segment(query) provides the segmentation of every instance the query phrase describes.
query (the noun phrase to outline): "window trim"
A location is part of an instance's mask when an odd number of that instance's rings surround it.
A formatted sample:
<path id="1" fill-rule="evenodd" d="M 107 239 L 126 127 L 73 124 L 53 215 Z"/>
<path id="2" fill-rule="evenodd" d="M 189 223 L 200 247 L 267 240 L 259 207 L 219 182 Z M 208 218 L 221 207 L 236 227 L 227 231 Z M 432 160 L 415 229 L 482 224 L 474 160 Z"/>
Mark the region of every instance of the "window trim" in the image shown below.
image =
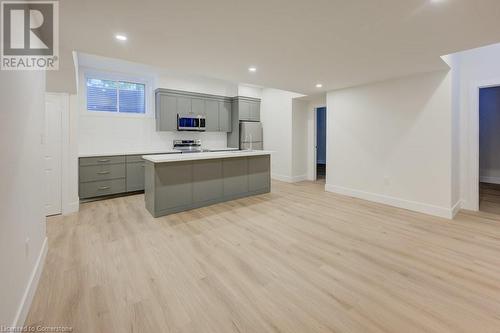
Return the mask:
<path id="1" fill-rule="evenodd" d="M 133 118 L 154 118 L 153 102 L 153 78 L 145 76 L 133 75 L 97 70 L 87 69 L 83 69 L 80 79 L 80 86 L 82 89 L 81 105 L 82 105 L 81 111 L 82 115 L 92 117 L 110 117 Z M 91 78 L 132 83 L 144 84 L 145 88 L 145 113 L 140 113 L 115 112 L 111 111 L 96 111 L 88 110 L 87 97 L 87 79 Z"/>

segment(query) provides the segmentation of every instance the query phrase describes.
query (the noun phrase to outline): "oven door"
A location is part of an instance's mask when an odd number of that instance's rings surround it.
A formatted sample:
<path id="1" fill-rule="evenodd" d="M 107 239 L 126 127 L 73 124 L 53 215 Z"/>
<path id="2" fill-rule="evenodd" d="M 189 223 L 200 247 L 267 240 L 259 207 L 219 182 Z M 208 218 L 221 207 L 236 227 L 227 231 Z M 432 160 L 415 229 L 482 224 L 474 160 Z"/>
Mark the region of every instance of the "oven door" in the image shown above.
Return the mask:
<path id="1" fill-rule="evenodd" d="M 177 115 L 177 129 L 180 131 L 199 131 L 200 129 L 200 120 L 199 118 L 186 116 Z"/>

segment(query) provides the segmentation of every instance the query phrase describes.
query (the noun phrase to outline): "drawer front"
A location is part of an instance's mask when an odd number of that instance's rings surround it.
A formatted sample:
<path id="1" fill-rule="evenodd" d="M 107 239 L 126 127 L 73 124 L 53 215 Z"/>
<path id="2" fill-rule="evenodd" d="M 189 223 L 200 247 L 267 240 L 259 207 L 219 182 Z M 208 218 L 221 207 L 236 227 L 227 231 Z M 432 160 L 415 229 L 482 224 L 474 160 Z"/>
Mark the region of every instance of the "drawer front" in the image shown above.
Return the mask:
<path id="1" fill-rule="evenodd" d="M 125 156 L 103 156 L 101 157 L 92 157 L 80 158 L 79 161 L 79 165 L 81 166 L 96 165 L 103 165 L 114 164 L 125 163 Z"/>
<path id="2" fill-rule="evenodd" d="M 127 192 L 136 191 L 141 191 L 145 189 L 145 162 L 137 162 L 133 163 L 127 163 L 127 179 L 126 184 Z"/>
<path id="3" fill-rule="evenodd" d="M 126 158 L 126 162 L 128 163 L 143 162 L 144 160 L 142 158 L 143 155 L 127 155 Z M 150 154 L 146 154 L 144 155 L 148 155 Z"/>
<path id="4" fill-rule="evenodd" d="M 82 166 L 78 169 L 80 170 L 79 176 L 80 182 L 87 182 L 104 180 L 108 180 L 120 178 L 125 178 L 125 164 L 111 164 L 109 165 L 100 165 Z"/>
<path id="5" fill-rule="evenodd" d="M 79 189 L 79 193 L 80 199 L 90 198 L 121 193 L 126 192 L 126 184 L 125 179 L 116 179 L 112 180 L 94 182 L 80 183 Z"/>

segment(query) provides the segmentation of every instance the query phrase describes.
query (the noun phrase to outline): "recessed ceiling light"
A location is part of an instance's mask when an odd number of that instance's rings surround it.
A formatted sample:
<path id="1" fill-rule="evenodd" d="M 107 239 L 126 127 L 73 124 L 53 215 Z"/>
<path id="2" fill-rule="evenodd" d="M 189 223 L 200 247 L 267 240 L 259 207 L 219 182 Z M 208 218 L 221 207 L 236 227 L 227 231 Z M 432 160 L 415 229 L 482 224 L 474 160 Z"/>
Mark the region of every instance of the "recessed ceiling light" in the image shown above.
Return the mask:
<path id="1" fill-rule="evenodd" d="M 114 36 L 116 37 L 115 38 L 118 40 L 122 41 L 126 41 L 127 39 L 128 38 L 124 35 L 118 34 Z"/>
<path id="2" fill-rule="evenodd" d="M 316 88 L 321 88 L 324 86 L 320 83 L 318 83 L 317 85 L 316 83 Z"/>
<path id="3" fill-rule="evenodd" d="M 252 66 L 248 68 L 248 71 L 251 72 L 256 72 L 257 70 L 257 68 L 253 66 Z"/>

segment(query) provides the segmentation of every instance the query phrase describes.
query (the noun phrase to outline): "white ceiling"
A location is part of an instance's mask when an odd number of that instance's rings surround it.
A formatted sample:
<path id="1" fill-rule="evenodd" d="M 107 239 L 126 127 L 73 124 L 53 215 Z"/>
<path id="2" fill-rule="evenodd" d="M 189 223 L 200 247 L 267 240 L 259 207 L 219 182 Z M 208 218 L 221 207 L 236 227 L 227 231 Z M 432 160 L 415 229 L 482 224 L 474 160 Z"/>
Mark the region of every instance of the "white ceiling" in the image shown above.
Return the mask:
<path id="1" fill-rule="evenodd" d="M 237 82 L 249 83 L 309 94 L 412 74 L 445 68 L 441 55 L 494 43 L 500 42 L 500 0 L 494 0 L 218 0 L 62 0 L 60 4 L 61 71 L 48 73 L 48 91 L 74 91 L 74 69 L 71 54 L 72 50 L 121 59 Z M 128 42 L 119 42 L 113 37 L 117 32 L 128 35 Z M 257 73 L 249 73 L 247 69 L 251 64 L 258 67 Z M 315 89 L 316 82 L 322 82 L 323 88 Z"/>

